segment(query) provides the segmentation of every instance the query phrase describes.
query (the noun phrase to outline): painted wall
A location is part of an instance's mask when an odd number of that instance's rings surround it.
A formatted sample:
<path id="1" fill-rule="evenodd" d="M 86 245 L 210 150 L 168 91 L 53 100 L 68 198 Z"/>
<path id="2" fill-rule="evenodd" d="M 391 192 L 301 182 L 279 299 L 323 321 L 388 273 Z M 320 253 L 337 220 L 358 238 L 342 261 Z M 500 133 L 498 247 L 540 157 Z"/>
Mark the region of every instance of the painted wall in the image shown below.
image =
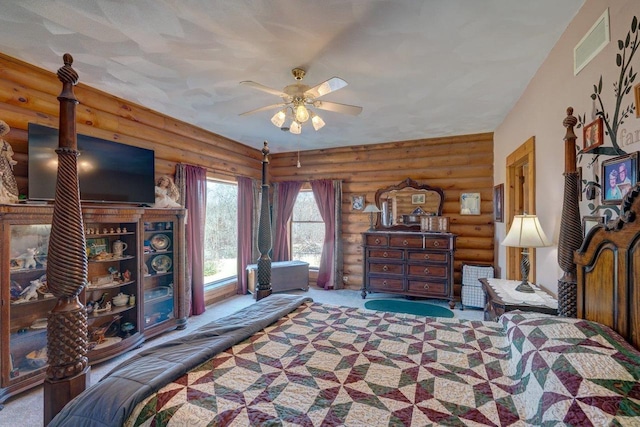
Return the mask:
<path id="1" fill-rule="evenodd" d="M 536 212 L 546 233 L 555 242 L 553 247 L 537 249 L 536 281 L 552 291 L 557 293 L 557 280 L 563 275 L 557 261 L 557 247 L 562 209 L 564 182 L 564 140 L 565 130 L 562 124 L 567 106 L 573 106 L 575 116 L 585 116 L 587 124 L 591 121 L 594 110 L 591 94 L 602 76 L 602 96 L 605 113 L 613 116 L 615 107 L 614 84 L 619 79 L 620 69 L 616 64 L 616 55 L 623 52 L 618 48 L 618 40 L 625 40 L 634 16 L 640 18 L 640 0 L 587 0 L 538 71 L 517 103 L 494 133 L 494 177 L 495 185 L 506 181 L 505 158 L 529 138 L 536 136 Z M 573 70 L 573 49 L 608 7 L 610 15 L 610 43 L 584 68 L 575 77 Z M 630 153 L 640 150 L 640 118 L 633 112 L 619 128 L 618 139 L 625 151 Z M 592 179 L 592 169 L 588 166 L 595 156 L 587 154 L 578 157 L 578 164 L 583 170 L 583 178 Z M 584 196 L 581 205 L 581 215 L 605 215 L 603 209 L 593 212 Z M 502 241 L 506 234 L 506 223 L 496 223 L 496 241 Z M 504 247 L 498 246 L 498 264 L 505 270 L 506 252 Z M 622 99 L 622 109 L 634 103 L 633 90 Z M 636 52 L 631 64 L 634 70 L 640 70 L 640 52 Z M 582 127 L 576 130 L 578 147 L 583 146 Z M 595 165 L 595 169 L 599 175 L 601 161 L 613 157 L 601 155 Z M 612 146 L 610 136 L 605 135 L 604 146 Z M 634 86 L 640 83 L 639 75 L 633 82 Z M 599 204 L 600 194 L 592 203 Z"/>

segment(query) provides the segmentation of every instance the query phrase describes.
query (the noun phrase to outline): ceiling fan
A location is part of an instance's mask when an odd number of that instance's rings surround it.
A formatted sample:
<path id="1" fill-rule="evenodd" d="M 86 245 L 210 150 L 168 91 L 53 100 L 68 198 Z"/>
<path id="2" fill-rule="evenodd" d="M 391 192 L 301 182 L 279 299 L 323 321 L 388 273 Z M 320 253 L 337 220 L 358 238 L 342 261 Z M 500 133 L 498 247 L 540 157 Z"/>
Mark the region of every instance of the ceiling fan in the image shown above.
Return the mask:
<path id="1" fill-rule="evenodd" d="M 333 77 L 313 87 L 300 83 L 307 72 L 300 68 L 294 68 L 291 73 L 298 82 L 287 86 L 282 91 L 274 89 L 252 81 L 242 81 L 241 84 L 281 97 L 282 101 L 278 103 L 269 105 L 239 114 L 248 115 L 259 112 L 279 108 L 278 112 L 270 119 L 272 123 L 283 130 L 296 134 L 301 134 L 301 126 L 310 119 L 315 130 L 322 128 L 325 124 L 324 120 L 308 107 L 312 107 L 318 109 L 357 116 L 362 111 L 362 107 L 326 101 L 318 99 L 323 96 L 346 86 L 347 82 L 340 78 Z M 284 126 L 287 119 L 291 120 L 289 126 Z"/>

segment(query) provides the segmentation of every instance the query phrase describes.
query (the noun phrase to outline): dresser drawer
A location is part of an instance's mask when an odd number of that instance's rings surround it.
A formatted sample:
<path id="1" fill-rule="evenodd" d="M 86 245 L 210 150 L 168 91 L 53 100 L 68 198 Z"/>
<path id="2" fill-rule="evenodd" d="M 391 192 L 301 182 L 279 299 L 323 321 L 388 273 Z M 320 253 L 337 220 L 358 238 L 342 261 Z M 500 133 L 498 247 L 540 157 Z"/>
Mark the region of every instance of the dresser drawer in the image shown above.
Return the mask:
<path id="1" fill-rule="evenodd" d="M 415 294 L 418 293 L 427 294 L 430 296 L 439 296 L 448 297 L 448 288 L 446 282 L 442 282 L 426 280 L 422 281 L 416 280 L 408 280 L 408 291 Z"/>
<path id="2" fill-rule="evenodd" d="M 423 237 L 420 235 L 408 235 L 404 234 L 394 235 L 392 234 L 389 239 L 389 246 L 396 248 L 416 248 L 423 249 Z"/>
<path id="3" fill-rule="evenodd" d="M 446 265 L 432 264 L 408 264 L 408 275 L 413 276 L 433 277 L 438 278 L 446 278 L 447 276 L 448 269 Z"/>
<path id="4" fill-rule="evenodd" d="M 387 263 L 377 262 L 371 262 L 367 265 L 369 266 L 368 271 L 371 273 L 391 274 L 400 275 L 404 275 L 404 265 L 402 264 Z"/>
<path id="5" fill-rule="evenodd" d="M 409 261 L 427 261 L 431 263 L 447 263 L 449 258 L 448 253 L 438 252 L 409 252 L 408 257 Z"/>
<path id="6" fill-rule="evenodd" d="M 365 240 L 365 244 L 368 246 L 388 246 L 388 236 L 386 235 L 366 235 Z"/>
<path id="7" fill-rule="evenodd" d="M 372 290 L 385 291 L 403 291 L 403 279 L 395 279 L 383 277 L 369 277 L 368 289 Z"/>
<path id="8" fill-rule="evenodd" d="M 375 249 L 371 249 L 367 252 L 369 259 L 389 259 L 400 260 L 404 259 L 404 251 L 400 250 L 393 250 Z"/>
<path id="9" fill-rule="evenodd" d="M 437 249 L 446 250 L 450 249 L 450 239 L 434 236 L 426 236 L 425 239 L 425 244 L 424 249 Z"/>

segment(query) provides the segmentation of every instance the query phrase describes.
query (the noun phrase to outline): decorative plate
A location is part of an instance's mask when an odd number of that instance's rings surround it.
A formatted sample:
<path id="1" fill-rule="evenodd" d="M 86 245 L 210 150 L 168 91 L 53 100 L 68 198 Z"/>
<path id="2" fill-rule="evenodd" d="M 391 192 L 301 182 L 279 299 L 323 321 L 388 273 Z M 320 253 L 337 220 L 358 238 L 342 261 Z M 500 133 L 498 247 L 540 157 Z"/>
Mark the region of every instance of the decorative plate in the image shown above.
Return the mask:
<path id="1" fill-rule="evenodd" d="M 171 266 L 172 266 L 172 262 L 171 258 L 165 255 L 159 255 L 154 257 L 151 263 L 151 267 L 158 273 L 164 273 L 170 270 Z"/>
<path id="2" fill-rule="evenodd" d="M 27 364 L 32 368 L 40 368 L 46 365 L 47 361 L 47 349 L 48 348 L 44 347 L 39 350 L 35 350 L 26 355 Z"/>
<path id="3" fill-rule="evenodd" d="M 157 251 L 163 250 L 167 250 L 169 247 L 171 243 L 169 237 L 163 234 L 156 234 L 151 237 L 150 243 L 151 247 Z"/>

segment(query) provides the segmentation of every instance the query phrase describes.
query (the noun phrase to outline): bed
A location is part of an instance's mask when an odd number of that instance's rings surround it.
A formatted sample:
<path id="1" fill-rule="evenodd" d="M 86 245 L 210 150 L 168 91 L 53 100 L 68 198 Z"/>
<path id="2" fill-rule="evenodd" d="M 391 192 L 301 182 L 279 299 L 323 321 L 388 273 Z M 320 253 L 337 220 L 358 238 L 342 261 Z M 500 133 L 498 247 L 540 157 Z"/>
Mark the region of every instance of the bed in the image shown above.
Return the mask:
<path id="1" fill-rule="evenodd" d="M 506 425 L 640 425 L 640 354 L 638 347 L 640 232 L 640 187 L 636 186 L 623 201 L 621 219 L 611 226 L 594 228 L 576 254 L 578 319 L 512 311 L 502 316 L 499 322 L 479 322 L 396 314 L 319 304 L 305 297 L 273 294 L 232 315 L 206 325 L 187 336 L 143 351 L 120 365 L 68 403 L 52 420 L 49 426 L 268 425 L 346 425 L 350 426 L 453 425 L 501 426 Z"/>

